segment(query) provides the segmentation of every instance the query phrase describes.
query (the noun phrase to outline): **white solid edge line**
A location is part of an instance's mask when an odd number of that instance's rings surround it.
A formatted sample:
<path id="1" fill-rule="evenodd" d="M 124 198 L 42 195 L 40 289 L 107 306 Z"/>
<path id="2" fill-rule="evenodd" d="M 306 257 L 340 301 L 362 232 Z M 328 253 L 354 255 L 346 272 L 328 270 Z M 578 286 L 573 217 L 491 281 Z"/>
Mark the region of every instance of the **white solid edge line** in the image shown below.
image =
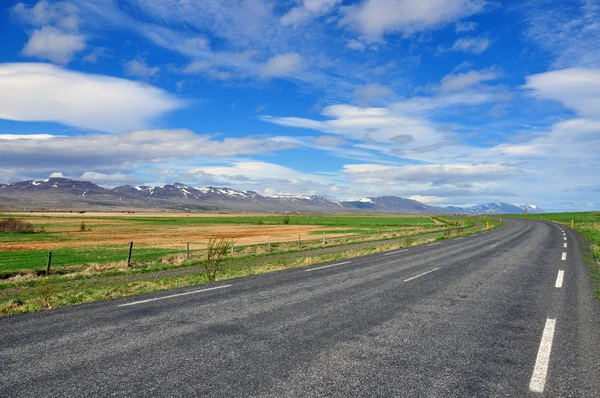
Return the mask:
<path id="1" fill-rule="evenodd" d="M 314 268 L 304 270 L 306 271 L 304 272 L 309 272 L 322 269 L 331 267 L 341 265 L 350 263 L 352 261 L 344 261 L 346 262 L 342 262 L 328 265 Z"/>
<path id="2" fill-rule="evenodd" d="M 382 254 L 385 256 L 397 254 L 409 251 L 409 249 L 405 249 L 403 250 L 398 251 Z"/>
<path id="3" fill-rule="evenodd" d="M 154 301 L 183 296 L 198 293 L 224 288 L 232 286 L 233 285 L 225 285 L 221 286 L 193 291 L 166 296 L 155 298 L 144 300 L 137 301 L 129 303 L 121 304 L 118 306 L 121 307 L 135 305 Z"/>
<path id="4" fill-rule="evenodd" d="M 564 261 L 566 260 L 567 254 L 568 253 L 564 252 L 562 254 L 561 260 Z"/>
<path id="5" fill-rule="evenodd" d="M 458 237 L 458 238 L 453 239 L 455 240 L 459 240 L 464 238 L 462 237 Z"/>
<path id="6" fill-rule="evenodd" d="M 429 244 L 426 246 L 431 246 L 439 244 L 443 243 L 442 242 L 438 242 L 436 243 Z"/>
<path id="7" fill-rule="evenodd" d="M 567 243 L 565 242 L 563 247 L 566 248 L 567 248 Z"/>
<path id="8" fill-rule="evenodd" d="M 563 283 L 564 274 L 564 270 L 559 270 L 558 273 L 557 278 L 555 283 L 555 287 L 557 288 L 561 288 Z"/>
<path id="9" fill-rule="evenodd" d="M 420 274 L 409 278 L 404 280 L 403 282 L 407 282 L 415 279 L 430 273 L 435 271 L 440 269 L 439 268 L 438 266 L 437 268 L 435 268 Z"/>
<path id="10" fill-rule="evenodd" d="M 565 236 L 564 238 L 565 242 L 567 239 Z"/>
<path id="11" fill-rule="evenodd" d="M 491 245 L 490 248 L 492 248 L 498 246 L 498 244 L 493 244 L 495 245 Z"/>
<path id="12" fill-rule="evenodd" d="M 547 374 L 554 333 L 556 319 L 547 318 L 540 344 L 534 369 L 531 378 L 529 387 L 530 391 L 535 392 L 542 393 L 544 390 Z"/>

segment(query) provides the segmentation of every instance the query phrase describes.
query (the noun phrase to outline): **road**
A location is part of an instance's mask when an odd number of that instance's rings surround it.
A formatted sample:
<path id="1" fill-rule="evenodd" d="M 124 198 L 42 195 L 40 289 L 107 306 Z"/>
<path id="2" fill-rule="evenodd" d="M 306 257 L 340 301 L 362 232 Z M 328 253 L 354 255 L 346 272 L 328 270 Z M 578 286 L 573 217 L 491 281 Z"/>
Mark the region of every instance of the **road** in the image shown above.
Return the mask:
<path id="1" fill-rule="evenodd" d="M 475 235 L 395 251 L 220 283 L 0 319 L 0 396 L 21 397 L 138 397 L 161 396 L 245 397 L 341 397 L 600 396 L 600 309 L 580 254 L 576 234 L 566 227 L 540 221 L 508 220 L 504 227 Z"/>

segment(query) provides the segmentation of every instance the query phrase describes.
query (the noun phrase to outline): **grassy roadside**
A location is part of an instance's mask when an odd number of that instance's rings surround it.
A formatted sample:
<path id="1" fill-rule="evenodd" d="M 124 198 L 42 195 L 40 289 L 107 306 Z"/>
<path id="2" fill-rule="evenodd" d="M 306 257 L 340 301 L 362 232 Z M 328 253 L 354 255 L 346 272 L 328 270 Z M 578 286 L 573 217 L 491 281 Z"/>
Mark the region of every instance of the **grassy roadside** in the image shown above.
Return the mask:
<path id="1" fill-rule="evenodd" d="M 48 277 L 0 284 L 0 315 L 8 315 L 110 299 L 208 283 L 207 278 L 199 268 L 203 261 L 195 260 L 183 263 L 176 269 L 159 263 L 149 267 L 122 271 L 118 270 L 100 273 L 84 273 L 69 275 L 56 275 Z M 333 253 L 311 255 L 307 252 L 297 251 L 293 253 L 288 252 L 275 255 L 269 253 L 227 258 L 224 265 L 227 267 L 218 276 L 217 281 L 238 278 L 292 268 L 357 257 L 407 247 L 405 242 L 381 242 L 376 246 L 344 250 Z M 414 244 L 418 244 L 472 234 L 480 231 L 479 228 L 469 230 L 456 230 L 451 234 L 443 233 L 433 237 L 416 238 Z M 156 275 L 157 271 L 168 269 L 176 270 L 187 267 L 196 267 L 198 272 L 192 272 L 161 277 Z M 491 228 L 499 226 L 500 222 L 489 220 Z"/>
<path id="2" fill-rule="evenodd" d="M 535 219 L 560 223 L 570 228 L 572 224 L 574 230 L 583 241 L 585 241 L 588 247 L 582 250 L 582 258 L 588 267 L 591 278 L 596 288 L 595 293 L 596 298 L 600 301 L 600 212 L 578 212 L 576 213 L 571 212 L 567 213 L 553 213 L 529 215 L 509 216 L 513 218 Z"/>

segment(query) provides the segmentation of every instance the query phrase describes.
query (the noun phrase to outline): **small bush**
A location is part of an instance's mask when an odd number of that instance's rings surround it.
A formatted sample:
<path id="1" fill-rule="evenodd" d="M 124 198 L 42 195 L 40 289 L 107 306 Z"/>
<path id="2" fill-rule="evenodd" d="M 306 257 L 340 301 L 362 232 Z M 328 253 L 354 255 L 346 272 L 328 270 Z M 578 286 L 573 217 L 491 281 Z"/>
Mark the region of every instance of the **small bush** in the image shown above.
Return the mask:
<path id="1" fill-rule="evenodd" d="M 413 245 L 415 241 L 414 237 L 410 236 L 408 236 L 407 238 L 406 236 L 405 243 L 406 247 L 409 247 Z"/>
<path id="2" fill-rule="evenodd" d="M 91 228 L 86 226 L 85 222 L 81 222 L 79 229 L 82 232 L 87 231 L 91 231 Z"/>
<path id="3" fill-rule="evenodd" d="M 290 223 L 290 218 L 289 216 L 285 216 L 283 219 L 283 224 L 287 224 L 286 225 Z"/>
<path id="4" fill-rule="evenodd" d="M 34 233 L 35 231 L 34 226 L 30 223 L 10 218 L 8 219 L 0 221 L 0 232 L 9 233 Z"/>
<path id="5" fill-rule="evenodd" d="M 231 243 L 229 239 L 225 238 L 211 238 L 208 243 L 207 252 L 207 260 L 204 264 L 206 275 L 209 282 L 213 282 L 216 280 L 217 274 L 223 270 L 223 267 L 221 261 L 225 255 L 229 252 Z"/>

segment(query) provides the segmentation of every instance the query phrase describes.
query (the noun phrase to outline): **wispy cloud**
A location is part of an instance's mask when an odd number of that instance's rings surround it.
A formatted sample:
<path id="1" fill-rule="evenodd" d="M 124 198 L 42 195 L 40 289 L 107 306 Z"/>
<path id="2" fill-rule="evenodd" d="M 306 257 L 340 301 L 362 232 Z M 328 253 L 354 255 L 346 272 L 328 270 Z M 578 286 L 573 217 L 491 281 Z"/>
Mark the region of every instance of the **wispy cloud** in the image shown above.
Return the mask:
<path id="1" fill-rule="evenodd" d="M 399 33 L 405 35 L 410 35 L 416 32 L 437 28 L 481 12 L 485 9 L 486 2 L 478 0 L 444 0 L 422 1 L 398 0 L 364 0 L 359 4 L 344 7 L 342 23 L 348 25 L 362 35 L 366 40 L 373 41 L 381 40 L 386 34 Z"/>

